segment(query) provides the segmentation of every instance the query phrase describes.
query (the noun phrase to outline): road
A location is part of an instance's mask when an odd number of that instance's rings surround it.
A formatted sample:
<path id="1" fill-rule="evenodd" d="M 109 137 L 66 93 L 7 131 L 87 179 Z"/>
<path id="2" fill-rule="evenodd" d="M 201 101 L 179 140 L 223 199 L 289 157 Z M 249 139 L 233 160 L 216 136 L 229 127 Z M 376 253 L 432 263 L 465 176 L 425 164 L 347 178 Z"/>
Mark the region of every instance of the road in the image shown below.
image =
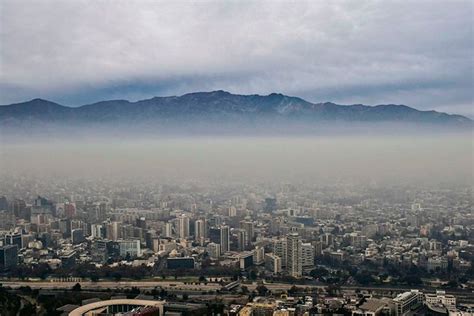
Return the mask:
<path id="1" fill-rule="evenodd" d="M 198 285 L 194 284 L 184 284 L 184 282 L 176 281 L 100 281 L 96 282 L 88 281 L 81 281 L 80 284 L 82 289 L 94 289 L 99 290 L 128 288 L 137 287 L 141 289 L 152 289 L 156 287 L 161 287 L 167 289 L 177 289 L 191 291 L 205 291 L 222 289 L 220 285 L 215 283 L 202 284 Z M 62 282 L 40 281 L 0 281 L 1 284 L 5 287 L 18 288 L 24 286 L 28 286 L 34 289 L 70 289 L 78 282 Z"/>
<path id="2" fill-rule="evenodd" d="M 112 289 L 124 289 L 136 287 L 142 290 L 150 290 L 156 287 L 161 287 L 171 293 L 180 294 L 186 293 L 190 295 L 202 295 L 203 292 L 216 291 L 221 289 L 221 285 L 217 283 L 199 284 L 186 284 L 181 281 L 170 281 L 166 280 L 154 281 L 121 281 L 117 282 L 104 280 L 96 282 L 88 281 L 84 281 L 80 282 L 82 289 L 92 291 Z M 34 289 L 57 290 L 71 289 L 77 282 L 29 281 L 0 281 L 3 286 L 10 287 L 15 289 L 24 286 L 28 286 Z M 345 291 L 356 290 L 356 289 L 369 291 L 381 295 L 391 295 L 411 290 L 410 288 L 402 287 L 368 286 L 341 286 L 341 290 Z M 283 283 L 268 283 L 264 285 L 270 290 L 275 291 L 288 290 L 294 285 L 301 289 L 309 288 L 314 289 L 325 289 L 326 285 L 313 285 L 315 284 L 302 285 Z M 472 290 L 450 289 L 445 293 L 455 295 L 458 301 L 464 303 L 474 303 L 474 295 Z M 251 291 L 255 290 L 257 286 L 256 282 L 251 284 L 243 284 Z M 424 289 L 425 292 L 434 292 L 436 289 Z M 302 291 L 301 295 L 306 294 Z"/>
<path id="3" fill-rule="evenodd" d="M 163 280 L 155 281 L 151 280 L 131 281 L 110 281 L 102 280 L 97 282 L 87 281 L 80 281 L 81 289 L 115 289 L 137 287 L 141 289 L 152 289 L 156 287 L 161 287 L 165 289 L 174 289 L 194 291 L 198 291 L 221 290 L 221 285 L 217 283 L 198 284 L 192 284 L 179 281 Z M 24 286 L 28 286 L 35 289 L 70 289 L 78 282 L 63 282 L 41 281 L 0 281 L 3 286 L 7 286 L 13 288 L 18 288 Z M 408 291 L 413 288 L 407 287 L 368 286 L 342 286 L 341 290 L 356 290 L 354 289 L 377 291 L 390 291 L 397 292 Z M 283 283 L 266 283 L 265 286 L 271 290 L 288 290 L 294 285 L 299 288 L 324 289 L 328 285 L 301 284 L 303 285 Z M 470 290 L 452 289 L 445 292 L 454 294 L 461 293 L 468 293 L 473 294 Z M 256 282 L 251 284 L 243 284 L 251 291 L 256 289 L 257 285 Z M 435 289 L 429 289 L 431 292 Z"/>

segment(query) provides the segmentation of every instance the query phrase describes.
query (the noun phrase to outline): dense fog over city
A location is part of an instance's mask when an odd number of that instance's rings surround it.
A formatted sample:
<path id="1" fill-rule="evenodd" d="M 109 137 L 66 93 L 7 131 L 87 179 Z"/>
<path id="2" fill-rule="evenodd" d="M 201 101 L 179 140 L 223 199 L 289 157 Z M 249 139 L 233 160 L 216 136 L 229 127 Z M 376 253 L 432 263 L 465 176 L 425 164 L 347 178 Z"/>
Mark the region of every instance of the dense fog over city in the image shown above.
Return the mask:
<path id="1" fill-rule="evenodd" d="M 145 179 L 160 182 L 198 181 L 265 182 L 277 181 L 324 183 L 335 183 L 339 181 L 353 181 L 389 183 L 394 181 L 404 183 L 426 181 L 434 184 L 446 182 L 455 183 L 471 183 L 473 172 L 473 155 L 472 138 L 467 134 L 462 136 L 391 136 L 387 137 L 363 136 L 275 137 L 184 137 L 142 140 L 96 139 L 83 139 L 79 141 L 58 140 L 54 141 L 42 140 L 5 144 L 0 149 L 0 162 L 3 174 L 37 176 L 48 178 L 70 177 L 75 178 Z"/>

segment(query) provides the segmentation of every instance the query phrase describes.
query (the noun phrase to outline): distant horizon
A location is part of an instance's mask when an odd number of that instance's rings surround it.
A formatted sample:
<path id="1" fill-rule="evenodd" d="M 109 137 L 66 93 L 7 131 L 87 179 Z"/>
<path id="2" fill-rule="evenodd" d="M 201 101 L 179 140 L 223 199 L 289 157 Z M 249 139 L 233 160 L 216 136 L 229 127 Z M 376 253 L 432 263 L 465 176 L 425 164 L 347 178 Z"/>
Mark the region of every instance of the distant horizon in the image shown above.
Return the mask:
<path id="1" fill-rule="evenodd" d="M 50 99 L 38 97 L 30 98 L 23 101 L 6 104 L 0 104 L 0 107 L 26 103 L 38 100 L 46 101 L 70 108 L 78 108 L 84 106 L 105 102 L 114 101 L 125 101 L 131 103 L 135 103 L 148 100 L 151 100 L 155 98 L 165 98 L 182 97 L 186 95 L 204 93 L 211 93 L 222 92 L 237 96 L 269 96 L 274 94 L 292 98 L 298 98 L 313 104 L 325 104 L 329 103 L 341 106 L 348 106 L 361 105 L 370 107 L 374 107 L 384 105 L 389 105 L 404 106 L 423 112 L 433 111 L 450 115 L 454 115 L 463 116 L 471 120 L 474 120 L 474 115 L 468 115 L 460 113 L 441 111 L 434 109 L 421 109 L 409 104 L 397 103 L 393 102 L 387 103 L 375 103 L 371 104 L 357 103 L 346 103 L 344 104 L 335 102 L 330 100 L 322 101 L 314 101 L 295 95 L 288 95 L 280 92 L 262 93 L 255 93 L 249 94 L 235 93 L 228 90 L 220 89 L 215 90 L 201 91 L 192 91 L 181 94 L 169 95 L 155 95 L 141 99 L 128 99 L 124 98 L 104 99 L 100 99 L 93 102 L 75 105 L 67 104 Z"/>

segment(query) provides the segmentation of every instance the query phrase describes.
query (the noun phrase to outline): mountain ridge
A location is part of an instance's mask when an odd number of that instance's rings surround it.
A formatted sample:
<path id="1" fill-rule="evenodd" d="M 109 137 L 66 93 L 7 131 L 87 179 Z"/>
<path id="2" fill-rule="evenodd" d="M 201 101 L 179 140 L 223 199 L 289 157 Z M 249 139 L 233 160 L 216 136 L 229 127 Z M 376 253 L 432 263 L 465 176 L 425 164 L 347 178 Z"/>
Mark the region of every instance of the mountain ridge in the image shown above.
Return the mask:
<path id="1" fill-rule="evenodd" d="M 272 93 L 268 95 L 240 95 L 221 90 L 207 92 L 193 92 L 178 96 L 153 97 L 148 99 L 134 101 L 122 100 L 105 100 L 76 107 L 71 107 L 43 99 L 37 98 L 24 102 L 0 106 L 0 122 L 10 126 L 40 123 L 44 125 L 49 123 L 80 124 L 86 124 L 94 122 L 126 122 L 135 123 L 146 122 L 150 124 L 163 122 L 192 123 L 220 122 L 224 124 L 227 120 L 233 124 L 251 122 L 257 126 L 259 121 L 273 122 L 314 124 L 320 122 L 374 122 L 378 123 L 389 122 L 396 122 L 450 126 L 467 126 L 472 127 L 474 121 L 461 115 L 444 113 L 432 110 L 422 111 L 402 104 L 383 104 L 372 106 L 360 104 L 342 105 L 330 102 L 313 103 L 298 97 L 284 95 L 280 93 Z"/>

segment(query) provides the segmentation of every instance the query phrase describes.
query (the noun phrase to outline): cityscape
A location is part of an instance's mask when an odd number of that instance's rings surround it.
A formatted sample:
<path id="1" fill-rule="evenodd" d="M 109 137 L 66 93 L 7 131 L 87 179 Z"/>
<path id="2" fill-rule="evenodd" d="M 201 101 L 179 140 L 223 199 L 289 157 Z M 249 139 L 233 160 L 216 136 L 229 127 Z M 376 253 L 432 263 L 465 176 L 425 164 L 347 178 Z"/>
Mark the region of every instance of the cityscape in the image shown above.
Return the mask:
<path id="1" fill-rule="evenodd" d="M 239 315 L 262 312 L 277 315 L 338 313 L 360 315 L 387 313 L 393 315 L 401 315 L 414 304 L 430 313 L 446 313 L 460 315 L 472 313 L 473 295 L 473 232 L 472 193 L 470 187 L 425 187 L 400 185 L 387 188 L 350 183 L 327 186 L 292 185 L 287 183 L 268 185 L 208 185 L 193 183 L 178 185 L 161 184 L 131 185 L 104 182 L 89 188 L 82 183 L 43 183 L 24 178 L 7 178 L 1 189 L 7 194 L 0 199 L 2 242 L 1 248 L 2 288 L 21 293 L 22 304 L 50 308 L 47 312 L 71 311 L 81 303 L 78 298 L 57 297 L 56 290 L 81 291 L 113 297 L 133 297 L 170 302 L 176 310 L 185 313 L 196 312 L 205 313 L 212 303 L 222 313 Z M 51 296 L 56 298 L 54 303 L 46 302 Z M 42 196 L 35 196 L 36 191 L 44 192 Z"/>
<path id="2" fill-rule="evenodd" d="M 474 316 L 474 1 L 470 0 L 278 0 L 132 0 L 0 0 L 0 316 Z"/>

